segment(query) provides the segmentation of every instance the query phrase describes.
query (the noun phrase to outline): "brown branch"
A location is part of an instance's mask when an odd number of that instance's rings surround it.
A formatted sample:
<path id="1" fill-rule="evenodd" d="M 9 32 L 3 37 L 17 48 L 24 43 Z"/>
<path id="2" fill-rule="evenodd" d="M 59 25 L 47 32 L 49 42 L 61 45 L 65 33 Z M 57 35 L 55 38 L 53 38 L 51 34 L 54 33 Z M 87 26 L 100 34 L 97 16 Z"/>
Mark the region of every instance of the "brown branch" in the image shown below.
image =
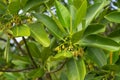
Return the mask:
<path id="1" fill-rule="evenodd" d="M 32 70 L 37 68 L 33 67 L 32 68 L 28 68 L 15 70 L 10 69 L 6 70 L 0 70 L 0 72 L 22 72 Z"/>
<path id="2" fill-rule="evenodd" d="M 23 54 L 27 54 L 25 52 L 21 47 L 15 38 L 13 38 L 13 39 L 16 44 L 18 48 L 22 53 Z"/>
<path id="3" fill-rule="evenodd" d="M 37 67 L 37 65 L 33 58 L 31 54 L 28 46 L 26 41 L 24 37 L 22 37 L 23 40 L 25 44 L 28 54 L 28 55 L 32 62 L 35 67 L 36 69 Z"/>

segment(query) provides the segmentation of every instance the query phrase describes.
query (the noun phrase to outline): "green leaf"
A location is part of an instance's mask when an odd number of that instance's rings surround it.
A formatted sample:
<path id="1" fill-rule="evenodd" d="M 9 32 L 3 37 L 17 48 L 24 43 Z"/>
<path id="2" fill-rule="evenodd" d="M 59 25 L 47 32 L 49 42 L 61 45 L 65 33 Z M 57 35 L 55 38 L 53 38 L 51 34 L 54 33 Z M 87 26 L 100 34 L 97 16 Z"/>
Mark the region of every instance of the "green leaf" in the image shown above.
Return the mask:
<path id="1" fill-rule="evenodd" d="M 103 37 L 96 35 L 88 35 L 88 36 L 82 39 L 80 44 L 84 46 L 93 46 L 101 48 L 107 50 L 111 51 L 115 51 L 119 50 L 120 46 L 119 44 L 112 40 L 108 38 Z"/>
<path id="2" fill-rule="evenodd" d="M 86 22 L 86 26 L 88 26 L 91 22 L 100 12 L 104 7 L 110 3 L 110 1 L 104 1 L 101 3 L 97 3 L 91 6 L 87 9 L 88 11 L 87 10 Z"/>
<path id="3" fill-rule="evenodd" d="M 30 10 L 31 9 L 35 8 L 34 7 L 38 6 L 47 1 L 48 0 L 28 0 L 26 4 L 23 9 L 24 13 Z"/>
<path id="4" fill-rule="evenodd" d="M 84 36 L 88 36 L 87 35 L 100 33 L 105 31 L 105 26 L 101 24 L 94 24 L 90 25 L 85 29 Z"/>
<path id="5" fill-rule="evenodd" d="M 60 51 L 62 52 L 58 52 L 55 56 L 52 56 L 48 59 L 51 61 L 62 60 L 67 58 L 71 58 L 73 56 L 71 52 L 69 51 Z"/>
<path id="6" fill-rule="evenodd" d="M 6 60 L 7 63 L 9 60 L 10 47 L 10 40 L 8 38 L 7 42 L 4 53 L 4 57 Z"/>
<path id="7" fill-rule="evenodd" d="M 72 59 L 69 60 L 66 65 L 67 66 L 67 70 L 68 80 L 84 80 L 86 73 L 86 69 L 85 64 L 83 59 L 79 58 L 77 60 L 72 58 Z"/>
<path id="8" fill-rule="evenodd" d="M 83 0 L 82 5 L 81 3 L 80 9 L 79 7 L 76 13 L 76 14 L 75 18 L 76 16 L 75 20 L 75 24 L 74 26 L 75 30 L 77 26 L 78 27 L 82 20 L 86 15 L 87 7 L 87 1 L 85 0 Z"/>
<path id="9" fill-rule="evenodd" d="M 53 35 L 60 39 L 63 39 L 63 34 L 59 29 L 57 25 L 52 19 L 53 18 L 48 17 L 47 15 L 41 14 L 33 14 L 34 16 L 46 26 Z"/>
<path id="10" fill-rule="evenodd" d="M 44 69 L 43 68 L 39 68 L 37 69 L 36 69 L 30 72 L 28 75 L 29 76 L 34 80 L 39 77 L 42 77 L 44 74 Z"/>
<path id="11" fill-rule="evenodd" d="M 31 32 L 31 36 L 37 41 L 45 47 L 48 47 L 50 45 L 50 41 L 46 32 L 45 31 L 44 27 L 39 23 L 32 23 L 34 24 L 29 24 Z"/>
<path id="12" fill-rule="evenodd" d="M 55 3 L 56 11 L 57 15 L 61 23 L 65 28 L 69 29 L 70 25 L 70 14 L 66 7 L 56 0 L 56 5 Z"/>
<path id="13" fill-rule="evenodd" d="M 18 12 L 20 9 L 20 1 L 18 0 L 14 1 L 13 1 L 9 4 L 8 8 L 11 14 L 18 14 Z"/>
<path id="14" fill-rule="evenodd" d="M 79 31 L 77 32 L 72 35 L 72 40 L 71 38 L 72 43 L 75 43 L 79 41 L 83 35 L 82 35 L 84 31 L 82 30 L 83 31 Z"/>
<path id="15" fill-rule="evenodd" d="M 42 57 L 41 56 L 40 50 L 39 49 L 36 43 L 34 42 L 29 42 L 27 43 L 30 51 L 33 57 L 38 58 Z"/>
<path id="16" fill-rule="evenodd" d="M 95 47 L 88 47 L 86 51 L 88 57 L 99 66 L 103 66 L 107 64 L 107 58 L 103 50 Z M 91 55 L 92 55 L 92 56 L 91 57 Z"/>
<path id="17" fill-rule="evenodd" d="M 26 36 L 30 36 L 30 30 L 28 26 L 24 24 L 19 26 L 15 26 L 10 30 L 13 32 L 13 36 L 16 37 Z"/>
<path id="18" fill-rule="evenodd" d="M 115 11 L 113 12 L 112 12 L 106 15 L 105 18 L 108 20 L 112 22 L 119 23 L 120 23 L 120 18 L 119 20 L 120 12 L 116 11 Z"/>
<path id="19" fill-rule="evenodd" d="M 119 43 L 120 41 L 120 29 L 116 29 L 116 30 L 112 32 L 107 36 L 110 38 L 113 40 L 114 40 Z"/>
<path id="20" fill-rule="evenodd" d="M 102 67 L 105 71 L 106 70 L 111 71 L 120 72 L 120 65 L 106 65 Z"/>
<path id="21" fill-rule="evenodd" d="M 4 14 L 7 8 L 7 7 L 1 0 L 0 2 L 0 14 Z"/>

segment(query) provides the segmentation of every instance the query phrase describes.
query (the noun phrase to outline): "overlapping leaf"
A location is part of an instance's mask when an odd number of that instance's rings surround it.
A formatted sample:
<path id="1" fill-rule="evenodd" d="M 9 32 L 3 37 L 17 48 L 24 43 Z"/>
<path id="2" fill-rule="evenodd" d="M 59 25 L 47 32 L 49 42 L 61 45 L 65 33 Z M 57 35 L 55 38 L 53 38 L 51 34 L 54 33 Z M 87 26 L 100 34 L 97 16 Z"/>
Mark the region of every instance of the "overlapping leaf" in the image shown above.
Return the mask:
<path id="1" fill-rule="evenodd" d="M 119 50 L 120 46 L 119 44 L 112 40 L 107 38 L 96 35 L 90 35 L 86 37 L 82 39 L 82 40 L 80 44 L 86 46 L 92 46 L 101 48 L 107 50 L 111 51 L 115 51 Z"/>
<path id="2" fill-rule="evenodd" d="M 51 18 L 46 15 L 42 14 L 33 14 L 36 18 L 46 26 L 53 35 L 60 39 L 63 39 L 63 34 L 59 29 L 57 25 Z"/>
<path id="3" fill-rule="evenodd" d="M 50 41 L 46 32 L 45 31 L 44 27 L 39 23 L 32 23 L 34 24 L 29 24 L 31 32 L 31 36 L 41 44 L 45 47 L 48 47 L 50 45 Z"/>

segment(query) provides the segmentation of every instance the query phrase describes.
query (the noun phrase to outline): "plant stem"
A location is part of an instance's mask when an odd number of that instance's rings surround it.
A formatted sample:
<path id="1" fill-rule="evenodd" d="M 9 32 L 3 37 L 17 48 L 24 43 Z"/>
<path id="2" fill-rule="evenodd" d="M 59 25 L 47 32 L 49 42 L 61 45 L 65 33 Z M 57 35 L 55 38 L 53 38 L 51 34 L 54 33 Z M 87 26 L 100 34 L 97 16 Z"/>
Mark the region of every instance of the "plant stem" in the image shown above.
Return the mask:
<path id="1" fill-rule="evenodd" d="M 14 41 L 19 49 L 22 53 L 23 54 L 27 54 L 25 52 L 21 47 L 15 38 L 13 38 Z"/>
<path id="2" fill-rule="evenodd" d="M 33 58 L 31 54 L 28 46 L 26 41 L 24 37 L 22 37 L 23 40 L 25 44 L 28 54 L 28 55 L 32 62 L 35 68 L 37 68 L 37 65 Z"/>
<path id="3" fill-rule="evenodd" d="M 12 69 L 6 70 L 0 70 L 0 72 L 22 72 L 32 70 L 37 68 L 33 67 L 32 68 L 28 68 L 15 70 L 10 70 Z"/>

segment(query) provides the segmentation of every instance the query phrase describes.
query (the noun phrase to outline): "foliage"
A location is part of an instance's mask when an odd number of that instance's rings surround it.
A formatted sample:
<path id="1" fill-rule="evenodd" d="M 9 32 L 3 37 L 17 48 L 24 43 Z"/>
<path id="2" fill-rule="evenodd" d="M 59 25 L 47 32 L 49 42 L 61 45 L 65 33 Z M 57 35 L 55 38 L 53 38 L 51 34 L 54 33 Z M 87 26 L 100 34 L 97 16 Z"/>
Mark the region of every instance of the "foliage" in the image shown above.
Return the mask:
<path id="1" fill-rule="evenodd" d="M 120 5 L 119 0 L 115 2 L 108 0 L 67 0 L 67 3 L 63 0 L 0 0 L 0 56 L 0 80 L 110 80 L 120 80 L 120 60 L 119 56 L 120 50 L 120 30 L 119 26 L 120 21 L 119 17 L 120 13 L 119 9 Z M 110 4 L 112 4 L 118 8 L 116 9 Z"/>

